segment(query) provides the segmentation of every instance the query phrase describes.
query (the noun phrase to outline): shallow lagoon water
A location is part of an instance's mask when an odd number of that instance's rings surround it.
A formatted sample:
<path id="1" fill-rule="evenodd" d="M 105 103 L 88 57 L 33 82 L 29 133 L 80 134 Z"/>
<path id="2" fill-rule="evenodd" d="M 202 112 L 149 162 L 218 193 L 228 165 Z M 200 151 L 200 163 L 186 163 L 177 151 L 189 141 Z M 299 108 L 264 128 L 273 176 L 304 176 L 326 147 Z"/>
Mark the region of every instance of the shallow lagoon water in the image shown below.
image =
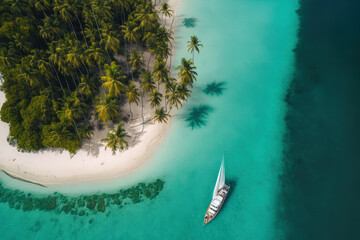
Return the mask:
<path id="1" fill-rule="evenodd" d="M 279 175 L 282 171 L 283 135 L 285 131 L 284 119 L 286 106 L 283 100 L 292 77 L 293 67 L 293 50 L 297 40 L 296 35 L 298 20 L 295 11 L 298 7 L 298 0 L 230 0 L 221 2 L 213 0 L 181 0 L 178 9 L 178 27 L 176 41 L 176 54 L 173 65 L 177 65 L 183 56 L 190 58 L 192 54 L 186 53 L 186 43 L 192 35 L 197 35 L 204 45 L 199 55 L 195 53 L 195 63 L 198 68 L 198 79 L 194 87 L 192 97 L 180 111 L 174 113 L 173 124 L 165 140 L 148 163 L 134 173 L 110 182 L 51 188 L 47 190 L 73 193 L 86 191 L 93 192 L 114 190 L 120 187 L 142 181 L 152 181 L 161 177 L 165 182 L 164 188 L 155 199 L 128 205 L 120 209 L 116 207 L 109 207 L 106 212 L 82 217 L 41 211 L 25 212 L 9 208 L 6 204 L 0 204 L 0 229 L 5 235 L 5 239 L 46 239 L 50 236 L 55 239 L 220 239 L 279 239 L 283 234 L 276 221 L 279 191 Z M 221 158 L 224 150 L 226 151 L 226 177 L 232 189 L 231 194 L 217 218 L 207 226 L 203 227 L 203 217 L 210 200 Z M 41 188 L 9 180 L 3 175 L 5 183 L 10 187 L 42 192 Z M 224 82 L 221 93 L 212 95 L 204 93 L 206 85 L 216 82 Z M 200 111 L 200 118 L 189 115 L 193 111 Z M 190 121 L 198 121 L 193 127 L 189 126 Z"/>

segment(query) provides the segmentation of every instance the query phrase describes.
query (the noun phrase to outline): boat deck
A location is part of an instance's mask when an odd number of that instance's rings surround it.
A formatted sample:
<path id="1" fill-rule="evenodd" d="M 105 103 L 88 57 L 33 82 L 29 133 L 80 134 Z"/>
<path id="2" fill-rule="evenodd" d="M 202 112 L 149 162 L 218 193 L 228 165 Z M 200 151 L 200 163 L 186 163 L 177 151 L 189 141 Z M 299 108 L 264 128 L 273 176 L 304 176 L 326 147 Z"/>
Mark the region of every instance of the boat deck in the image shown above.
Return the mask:
<path id="1" fill-rule="evenodd" d="M 206 212 L 204 220 L 204 225 L 208 223 L 215 218 L 218 213 L 220 210 L 228 194 L 230 187 L 225 184 L 224 184 L 222 188 L 218 191 L 217 197 L 212 200 Z M 211 204 L 215 201 L 219 201 L 220 198 L 222 200 L 218 206 L 219 207 L 217 207 Z"/>

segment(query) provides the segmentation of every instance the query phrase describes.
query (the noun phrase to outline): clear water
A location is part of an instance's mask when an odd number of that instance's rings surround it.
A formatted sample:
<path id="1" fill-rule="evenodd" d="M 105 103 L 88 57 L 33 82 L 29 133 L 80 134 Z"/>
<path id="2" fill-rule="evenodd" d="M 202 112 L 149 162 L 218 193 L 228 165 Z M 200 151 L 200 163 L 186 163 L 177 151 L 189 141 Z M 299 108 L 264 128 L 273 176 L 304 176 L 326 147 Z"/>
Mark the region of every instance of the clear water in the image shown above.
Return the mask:
<path id="1" fill-rule="evenodd" d="M 109 209 L 110 214 L 98 214 L 94 216 L 82 217 L 38 211 L 27 212 L 11 209 L 5 204 L 0 204 L 0 230 L 4 239 L 99 239 L 257 239 L 279 239 L 282 235 L 282 230 L 276 224 L 276 215 L 278 210 L 279 176 L 282 170 L 282 139 L 285 128 L 284 118 L 286 107 L 283 99 L 292 76 L 293 66 L 293 54 L 292 50 L 295 46 L 298 21 L 295 11 L 298 7 L 298 0 L 229 0 L 225 1 L 205 0 L 181 0 L 178 9 L 179 19 L 176 46 L 175 66 L 183 56 L 190 58 L 192 54 L 186 53 L 186 43 L 191 35 L 197 35 L 204 45 L 200 54 L 195 56 L 195 62 L 199 76 L 192 97 L 182 110 L 174 114 L 173 125 L 168 135 L 149 163 L 135 173 L 112 182 L 59 188 L 46 190 L 67 192 L 108 190 L 140 181 L 151 180 L 160 177 L 166 181 L 165 186 L 157 198 L 120 209 L 113 208 Z M 231 194 L 219 215 L 207 226 L 203 227 L 203 217 L 211 197 L 222 154 L 226 150 L 226 175 L 231 187 Z M 200 105 L 207 106 L 201 127 L 191 129 L 188 125 L 187 118 L 189 112 Z M 203 91 L 206 85 L 215 81 L 225 82 L 224 89 L 219 96 L 206 95 Z M 40 188 L 12 181 L 2 176 L 8 186 L 40 192 Z M 189 27 L 184 27 L 184 18 L 193 18 Z"/>

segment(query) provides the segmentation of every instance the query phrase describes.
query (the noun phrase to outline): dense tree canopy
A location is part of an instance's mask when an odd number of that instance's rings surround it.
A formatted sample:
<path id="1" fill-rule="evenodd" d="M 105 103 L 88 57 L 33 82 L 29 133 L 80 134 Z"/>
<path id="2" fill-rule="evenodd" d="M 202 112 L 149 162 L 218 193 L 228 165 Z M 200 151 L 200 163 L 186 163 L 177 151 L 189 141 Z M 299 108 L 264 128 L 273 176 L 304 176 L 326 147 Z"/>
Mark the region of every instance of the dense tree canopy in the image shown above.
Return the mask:
<path id="1" fill-rule="evenodd" d="M 37 150 L 47 147 L 63 148 L 74 154 L 84 139 L 91 137 L 92 129 L 91 114 L 95 113 L 99 120 L 104 121 L 120 119 L 120 100 L 128 97 L 128 101 L 137 103 L 139 99 L 139 88 L 151 95 L 151 106 L 159 108 L 166 93 L 172 106 L 181 106 L 179 99 L 185 101 L 189 93 L 188 86 L 192 86 L 196 74 L 191 61 L 183 60 L 180 77 L 182 83 L 181 87 L 176 85 L 173 94 L 167 89 L 163 95 L 155 85 L 155 80 L 158 85 L 168 81 L 170 72 L 166 65 L 171 49 L 170 45 L 171 31 L 160 25 L 158 13 L 150 0 L 57 0 L 53 1 L 39 0 L 2 0 L 0 4 L 0 71 L 4 80 L 2 87 L 7 99 L 1 109 L 1 120 L 10 124 L 9 141 L 17 145 L 18 149 L 26 151 Z M 142 51 L 147 51 L 156 57 L 155 69 L 145 69 L 145 61 Z M 168 8 L 161 10 L 161 14 L 168 16 L 172 11 Z M 141 81 L 136 86 L 133 81 Z"/>

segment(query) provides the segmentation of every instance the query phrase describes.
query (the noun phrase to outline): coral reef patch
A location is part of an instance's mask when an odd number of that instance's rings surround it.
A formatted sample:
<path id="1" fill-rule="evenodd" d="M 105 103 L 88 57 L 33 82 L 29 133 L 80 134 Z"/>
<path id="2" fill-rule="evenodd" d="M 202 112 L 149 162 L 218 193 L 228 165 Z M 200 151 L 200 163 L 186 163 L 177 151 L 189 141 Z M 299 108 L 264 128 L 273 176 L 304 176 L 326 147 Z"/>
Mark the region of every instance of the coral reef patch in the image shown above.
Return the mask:
<path id="1" fill-rule="evenodd" d="M 38 196 L 32 193 L 26 193 L 19 190 L 15 190 L 7 188 L 0 182 L 0 202 L 8 204 L 10 208 L 21 210 L 25 212 L 38 210 L 43 211 L 52 211 L 58 213 L 62 213 L 80 216 L 99 213 L 105 213 L 108 206 L 117 206 L 121 208 L 125 205 L 139 203 L 147 199 L 154 199 L 163 188 L 165 181 L 158 179 L 153 182 L 147 183 L 141 183 L 129 188 L 118 190 L 118 192 L 76 196 L 78 197 L 64 195 L 56 192 L 47 196 Z"/>

